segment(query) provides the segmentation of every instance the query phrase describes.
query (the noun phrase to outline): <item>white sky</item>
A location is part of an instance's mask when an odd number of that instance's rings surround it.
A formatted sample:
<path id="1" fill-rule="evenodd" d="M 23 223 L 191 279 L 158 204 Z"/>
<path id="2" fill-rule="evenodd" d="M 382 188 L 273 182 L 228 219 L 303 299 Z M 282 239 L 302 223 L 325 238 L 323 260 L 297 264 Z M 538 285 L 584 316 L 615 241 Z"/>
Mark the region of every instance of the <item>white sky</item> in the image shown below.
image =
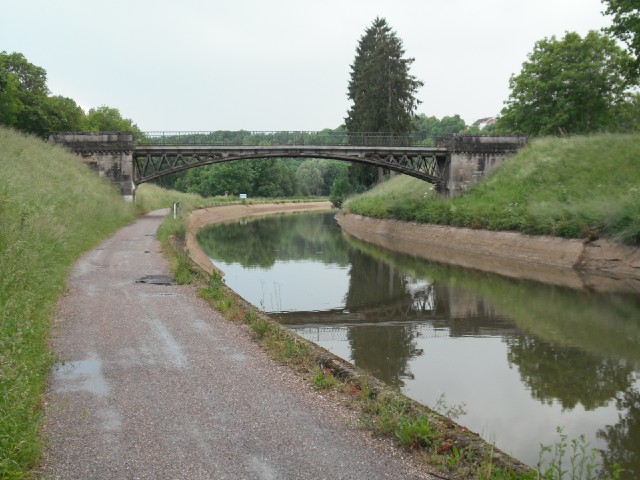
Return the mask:
<path id="1" fill-rule="evenodd" d="M 386 18 L 404 44 L 406 56 L 415 58 L 411 73 L 426 84 L 417 94 L 422 103 L 417 112 L 439 117 L 458 114 L 468 122 L 498 114 L 507 98 L 509 77 L 518 71 L 537 40 L 553 35 L 561 38 L 565 31 L 576 31 L 582 35 L 609 24 L 599 0 L 262 0 L 0 0 L 0 51 L 23 53 L 29 62 L 46 69 L 51 94 L 71 97 L 85 109 L 102 105 L 118 108 L 124 117 L 131 118 L 143 130 L 317 130 L 340 126 L 348 109 L 347 86 L 358 40 L 377 15 Z"/>

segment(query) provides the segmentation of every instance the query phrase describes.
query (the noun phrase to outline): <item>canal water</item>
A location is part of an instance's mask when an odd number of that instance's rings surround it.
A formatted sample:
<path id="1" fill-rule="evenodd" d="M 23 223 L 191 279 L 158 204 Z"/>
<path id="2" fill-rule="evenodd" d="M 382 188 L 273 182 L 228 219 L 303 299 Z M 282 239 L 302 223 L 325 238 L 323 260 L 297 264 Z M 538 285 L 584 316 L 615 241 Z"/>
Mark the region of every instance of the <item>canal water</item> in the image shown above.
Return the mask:
<path id="1" fill-rule="evenodd" d="M 504 451 L 533 466 L 539 461 L 540 444 L 550 445 L 558 441 L 558 426 L 570 440 L 584 434 L 591 447 L 602 449 L 604 465 L 622 464 L 625 479 L 640 479 L 640 299 L 633 295 L 596 293 L 501 277 L 496 275 L 435 263 L 371 246 L 344 235 L 331 212 L 275 216 L 208 227 L 198 234 L 200 244 L 216 266 L 225 272 L 226 285 L 303 336 L 357 365 L 424 404 L 441 409 L 464 406 L 464 414 L 455 419 Z"/>

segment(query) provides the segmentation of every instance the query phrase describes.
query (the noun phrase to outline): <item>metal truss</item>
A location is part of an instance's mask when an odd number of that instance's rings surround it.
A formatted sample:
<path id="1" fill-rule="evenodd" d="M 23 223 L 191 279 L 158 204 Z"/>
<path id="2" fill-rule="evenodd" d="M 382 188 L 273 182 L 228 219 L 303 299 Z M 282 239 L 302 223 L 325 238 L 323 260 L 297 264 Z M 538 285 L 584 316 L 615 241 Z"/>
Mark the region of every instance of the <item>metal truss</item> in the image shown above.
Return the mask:
<path id="1" fill-rule="evenodd" d="M 449 153 L 446 148 L 426 147 L 345 146 L 311 146 L 307 145 L 289 146 L 178 146 L 156 145 L 137 145 L 133 153 L 134 183 L 139 184 L 173 173 L 204 165 L 244 159 L 289 158 L 326 158 L 367 164 L 398 172 L 418 178 L 433 184 L 440 188 L 445 188 L 449 163 Z"/>

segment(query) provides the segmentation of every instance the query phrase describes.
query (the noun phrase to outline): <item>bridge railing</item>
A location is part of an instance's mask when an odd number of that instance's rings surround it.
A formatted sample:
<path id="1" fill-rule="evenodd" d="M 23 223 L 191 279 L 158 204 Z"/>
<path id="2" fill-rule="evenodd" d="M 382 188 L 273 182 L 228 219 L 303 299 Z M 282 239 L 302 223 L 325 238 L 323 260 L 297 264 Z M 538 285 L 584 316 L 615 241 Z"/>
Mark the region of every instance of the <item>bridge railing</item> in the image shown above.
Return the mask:
<path id="1" fill-rule="evenodd" d="M 186 132 L 168 131 L 144 132 L 136 137 L 136 145 L 193 145 L 224 146 L 285 146 L 290 145 L 365 146 L 419 146 L 423 144 L 417 135 L 397 135 L 390 133 L 361 132 L 353 133 L 337 131 L 213 131 L 209 132 L 197 131 Z"/>

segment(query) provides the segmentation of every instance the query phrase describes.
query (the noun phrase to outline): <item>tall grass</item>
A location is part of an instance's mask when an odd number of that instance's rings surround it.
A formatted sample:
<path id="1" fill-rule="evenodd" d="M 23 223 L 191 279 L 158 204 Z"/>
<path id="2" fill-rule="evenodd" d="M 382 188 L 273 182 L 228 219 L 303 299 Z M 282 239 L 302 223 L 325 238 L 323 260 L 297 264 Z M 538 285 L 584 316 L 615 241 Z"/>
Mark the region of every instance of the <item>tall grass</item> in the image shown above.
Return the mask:
<path id="1" fill-rule="evenodd" d="M 379 188 L 348 200 L 344 207 L 346 211 L 379 218 L 394 218 L 411 221 L 496 230 L 512 230 L 530 234 L 544 234 L 572 238 L 592 238 L 606 236 L 631 245 L 640 245 L 640 135 L 622 135 L 604 134 L 584 137 L 537 139 L 509 160 L 493 174 L 461 196 L 451 199 L 438 198 L 428 184 L 417 180 L 400 177 Z"/>
<path id="2" fill-rule="evenodd" d="M 0 167 L 3 175 L 0 184 L 0 478 L 15 478 L 23 476 L 38 460 L 40 453 L 38 434 L 42 409 L 42 398 L 52 357 L 48 347 L 49 329 L 56 302 L 65 289 L 65 278 L 71 266 L 80 254 L 135 217 L 135 211 L 131 203 L 126 203 L 113 186 L 93 173 L 74 155 L 60 148 L 0 127 Z"/>

